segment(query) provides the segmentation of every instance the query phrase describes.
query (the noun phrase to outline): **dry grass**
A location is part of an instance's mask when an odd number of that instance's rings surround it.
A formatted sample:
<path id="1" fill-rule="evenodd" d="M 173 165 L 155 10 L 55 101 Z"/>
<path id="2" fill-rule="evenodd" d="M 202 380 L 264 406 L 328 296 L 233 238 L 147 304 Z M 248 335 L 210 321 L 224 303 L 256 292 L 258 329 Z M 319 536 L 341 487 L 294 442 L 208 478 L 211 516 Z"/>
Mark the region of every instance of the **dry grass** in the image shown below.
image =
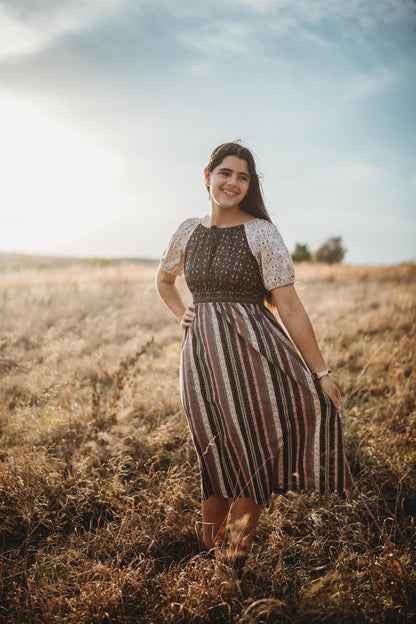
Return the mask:
<path id="1" fill-rule="evenodd" d="M 298 289 L 309 310 L 325 354 L 342 389 L 359 452 L 346 428 L 347 450 L 353 473 L 367 505 L 392 542 L 394 554 L 388 549 L 357 493 L 353 493 L 344 501 L 332 496 L 298 495 L 276 498 L 264 509 L 247 570 L 241 582 L 225 566 L 201 553 L 198 471 L 179 399 L 177 372 L 182 332 L 153 290 L 153 267 L 117 265 L 0 272 L 1 333 L 0 338 L 1 409 L 0 476 L 0 621 L 11 623 L 169 623 L 185 622 L 276 623 L 409 622 L 416 617 L 414 560 L 416 499 L 415 386 L 414 369 L 415 337 L 415 267 L 343 267 L 299 266 Z"/>

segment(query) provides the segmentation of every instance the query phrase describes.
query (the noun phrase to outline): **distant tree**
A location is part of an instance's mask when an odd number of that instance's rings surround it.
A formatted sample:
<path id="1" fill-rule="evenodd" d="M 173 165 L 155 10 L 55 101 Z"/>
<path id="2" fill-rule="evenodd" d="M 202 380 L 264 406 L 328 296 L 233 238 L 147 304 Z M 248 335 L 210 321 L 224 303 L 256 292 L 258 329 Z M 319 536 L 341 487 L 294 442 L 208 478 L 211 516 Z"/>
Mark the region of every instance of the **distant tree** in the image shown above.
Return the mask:
<path id="1" fill-rule="evenodd" d="M 292 255 L 292 257 L 293 261 L 298 262 L 307 261 L 311 260 L 312 255 L 309 249 L 307 244 L 296 243 L 295 248 L 291 255 Z"/>
<path id="2" fill-rule="evenodd" d="M 329 264 L 338 263 L 342 262 L 343 259 L 347 250 L 343 246 L 341 237 L 332 237 L 327 240 L 315 253 L 315 260 L 318 262 L 324 262 Z"/>

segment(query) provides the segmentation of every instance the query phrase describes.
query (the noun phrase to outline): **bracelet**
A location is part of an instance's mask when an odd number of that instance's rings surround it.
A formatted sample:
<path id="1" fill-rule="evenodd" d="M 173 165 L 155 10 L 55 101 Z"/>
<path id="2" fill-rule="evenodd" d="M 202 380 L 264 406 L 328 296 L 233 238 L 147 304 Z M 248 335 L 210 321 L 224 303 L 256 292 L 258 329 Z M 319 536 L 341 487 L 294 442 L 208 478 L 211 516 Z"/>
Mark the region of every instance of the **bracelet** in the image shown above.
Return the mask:
<path id="1" fill-rule="evenodd" d="M 319 372 L 314 372 L 313 371 L 312 376 L 314 380 L 318 380 L 325 376 L 330 374 L 332 372 L 331 369 L 326 369 L 326 370 Z"/>

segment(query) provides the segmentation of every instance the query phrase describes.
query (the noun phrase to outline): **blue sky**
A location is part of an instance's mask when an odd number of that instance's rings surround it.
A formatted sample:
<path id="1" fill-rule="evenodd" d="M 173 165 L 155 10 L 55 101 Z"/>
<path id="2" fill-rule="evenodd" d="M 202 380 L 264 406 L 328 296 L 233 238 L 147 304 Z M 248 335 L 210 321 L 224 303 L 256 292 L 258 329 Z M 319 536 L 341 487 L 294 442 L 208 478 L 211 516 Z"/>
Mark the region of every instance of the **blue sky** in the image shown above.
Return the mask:
<path id="1" fill-rule="evenodd" d="M 348 250 L 345 262 L 386 264 L 415 259 L 416 151 L 416 4 L 411 0 L 237 0 L 196 3 L 180 0 L 0 0 L 0 168 L 3 180 L 0 189 L 0 251 L 83 255 L 158 257 L 177 225 L 186 217 L 207 215 L 209 207 L 201 173 L 214 146 L 238 138 L 254 151 L 262 174 L 266 205 L 291 250 L 297 241 L 308 243 L 313 251 L 330 236 L 341 235 Z"/>

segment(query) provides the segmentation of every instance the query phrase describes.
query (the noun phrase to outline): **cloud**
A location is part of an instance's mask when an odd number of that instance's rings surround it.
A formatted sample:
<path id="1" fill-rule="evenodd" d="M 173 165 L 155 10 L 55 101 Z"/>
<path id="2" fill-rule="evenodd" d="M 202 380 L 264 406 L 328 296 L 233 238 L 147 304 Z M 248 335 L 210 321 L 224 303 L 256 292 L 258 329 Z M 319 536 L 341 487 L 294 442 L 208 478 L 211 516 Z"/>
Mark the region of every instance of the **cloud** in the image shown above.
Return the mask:
<path id="1" fill-rule="evenodd" d="M 199 76 L 203 77 L 208 76 L 213 74 L 214 69 L 212 64 L 207 62 L 197 62 L 199 63 L 194 63 L 190 68 L 190 72 L 192 75 Z"/>
<path id="2" fill-rule="evenodd" d="M 253 13 L 262 15 L 270 13 L 289 16 L 294 20 L 301 20 L 306 22 L 315 23 L 327 18 L 352 18 L 355 23 L 365 27 L 372 26 L 375 20 L 381 20 L 387 23 L 399 21 L 413 12 L 413 3 L 409 0 L 402 2 L 395 0 L 378 0 L 378 2 L 368 2 L 368 0 L 350 0 L 346 3 L 342 0 L 299 0 L 295 2 L 291 0 L 235 0 L 234 6 L 248 9 Z"/>
<path id="3" fill-rule="evenodd" d="M 350 101 L 359 99 L 376 94 L 389 88 L 398 80 L 398 76 L 390 69 L 386 67 L 382 67 L 373 72 L 368 74 L 358 73 L 344 84 L 341 97 L 345 101 Z"/>
<path id="4" fill-rule="evenodd" d="M 291 2 L 291 0 L 280 0 L 280 2 L 276 2 L 276 0 L 237 0 L 237 4 L 239 4 L 252 10 L 257 13 L 262 14 L 269 12 L 274 9 L 275 9 L 277 5 L 279 9 Z"/>
<path id="5" fill-rule="evenodd" d="M 127 0 L 73 0 L 69 3 L 64 4 L 49 0 L 36 4 L 36 11 L 33 11 L 33 2 L 17 2 L 13 4 L 0 4 L 0 62 L 14 59 L 24 56 L 37 53 L 52 45 L 63 36 L 88 29 L 126 5 Z"/>
<path id="6" fill-rule="evenodd" d="M 262 29 L 273 33 L 277 37 L 284 37 L 303 38 L 312 43 L 323 45 L 334 41 L 338 44 L 340 39 L 347 33 L 347 43 L 355 45 L 368 37 L 370 32 L 384 26 L 391 30 L 396 24 L 400 27 L 404 22 L 408 22 L 414 18 L 414 0 L 377 0 L 377 2 L 368 2 L 368 0 L 322 0 L 281 0 L 234 0 L 232 7 L 235 12 L 239 12 L 246 19 L 250 15 L 248 22 L 252 28 L 256 28 L 260 20 Z M 335 23 L 336 29 L 331 28 Z"/>
<path id="7" fill-rule="evenodd" d="M 373 3 L 366 0 L 297 0 L 231 0 L 225 4 L 222 0 L 211 0 L 208 6 L 202 3 L 190 3 L 186 0 L 72 0 L 68 2 L 58 2 L 54 0 L 0 0 L 0 62 L 16 59 L 39 52 L 53 45 L 63 37 L 90 29 L 110 17 L 126 19 L 134 30 L 133 40 L 140 41 L 142 30 L 150 19 L 164 30 L 168 39 L 175 39 L 187 47 L 207 56 L 216 56 L 217 52 L 227 52 L 238 57 L 264 48 L 266 40 L 272 47 L 272 40 L 289 36 L 295 40 L 305 39 L 307 43 L 321 46 L 334 40 L 334 33 L 328 26 L 328 19 L 353 28 L 357 33 L 366 32 L 377 23 L 394 24 L 412 16 L 412 1 L 382 0 Z"/>
<path id="8" fill-rule="evenodd" d="M 181 39 L 188 45 L 198 50 L 211 54 L 221 52 L 230 52 L 238 55 L 247 53 L 249 45 L 249 34 L 251 29 L 247 23 L 239 22 L 224 22 L 210 22 L 197 29 L 182 35 Z"/>
<path id="9" fill-rule="evenodd" d="M 399 3 L 395 0 L 379 0 L 375 4 L 364 0 L 297 0 L 231 0 L 225 4 L 217 0 L 211 0 L 208 14 L 198 4 L 184 7 L 182 0 L 168 4 L 163 0 L 154 0 L 163 21 L 173 20 L 175 28 L 166 35 L 175 39 L 179 47 L 198 57 L 190 63 L 190 73 L 194 75 L 208 75 L 206 68 L 223 55 L 226 62 L 233 62 L 244 57 L 252 62 L 258 59 L 262 63 L 268 59 L 273 62 L 287 60 L 293 52 L 294 63 L 307 50 L 306 58 L 314 59 L 320 54 L 324 64 L 333 58 L 334 62 L 357 65 L 355 55 L 372 40 L 374 45 L 369 51 L 368 61 L 363 60 L 364 65 L 380 63 L 384 53 L 393 61 L 402 37 L 403 25 L 413 18 L 412 4 L 411 0 Z M 385 89 L 395 82 L 395 76 L 386 68 L 371 76 L 363 74 L 346 86 L 345 99 L 357 99 Z M 383 32 L 393 33 L 393 41 L 385 41 Z M 178 21 L 178 12 L 182 17 Z M 221 66 L 215 65 L 217 71 Z"/>

